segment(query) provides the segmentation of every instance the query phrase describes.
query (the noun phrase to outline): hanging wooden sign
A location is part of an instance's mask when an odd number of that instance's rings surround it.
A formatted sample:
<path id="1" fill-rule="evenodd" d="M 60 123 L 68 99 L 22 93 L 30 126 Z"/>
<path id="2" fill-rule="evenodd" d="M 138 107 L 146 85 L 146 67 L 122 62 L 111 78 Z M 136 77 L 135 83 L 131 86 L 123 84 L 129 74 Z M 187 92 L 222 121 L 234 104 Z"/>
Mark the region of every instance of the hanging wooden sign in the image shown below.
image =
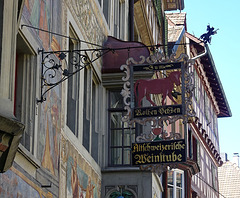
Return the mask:
<path id="1" fill-rule="evenodd" d="M 159 72 L 163 70 L 166 72 L 159 74 L 163 77 L 154 78 L 138 79 L 134 84 L 134 90 L 131 90 L 131 95 L 135 99 L 131 98 L 134 102 L 134 107 L 132 111 L 133 118 L 154 117 L 170 116 L 179 115 L 183 115 L 182 101 L 184 100 L 182 88 L 185 86 L 182 86 L 183 78 L 182 72 L 182 68 L 183 62 L 172 62 L 168 63 L 159 63 L 150 65 L 137 65 L 133 66 L 133 73 L 131 76 L 134 82 L 134 72 L 147 72 L 151 71 L 155 72 Z M 182 95 L 181 99 L 181 103 L 177 102 L 178 95 Z M 156 103 L 157 99 L 161 100 L 161 102 Z M 181 90 L 176 92 L 176 89 Z M 152 96 L 155 95 L 155 98 Z"/>
<path id="2" fill-rule="evenodd" d="M 143 165 L 155 164 L 166 163 L 181 163 L 186 161 L 186 145 L 184 140 L 180 140 L 160 141 L 151 142 L 137 143 L 133 143 L 132 146 L 132 165 L 138 165 L 136 166 Z"/>

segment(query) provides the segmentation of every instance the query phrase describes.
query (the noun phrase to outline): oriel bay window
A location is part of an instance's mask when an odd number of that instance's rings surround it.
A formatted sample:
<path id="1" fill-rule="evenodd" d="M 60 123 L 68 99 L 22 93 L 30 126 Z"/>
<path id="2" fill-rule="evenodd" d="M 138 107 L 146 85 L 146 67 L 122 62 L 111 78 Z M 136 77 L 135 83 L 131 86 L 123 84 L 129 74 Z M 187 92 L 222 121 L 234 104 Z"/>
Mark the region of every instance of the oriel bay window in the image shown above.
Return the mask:
<path id="1" fill-rule="evenodd" d="M 115 166 L 130 165 L 131 163 L 131 143 L 135 140 L 135 136 L 136 128 L 129 128 L 127 123 L 122 121 L 122 116 L 126 115 L 126 111 L 124 111 L 123 99 L 120 93 L 120 91 L 109 91 L 109 110 L 108 108 L 109 116 L 109 165 L 111 166 Z"/>

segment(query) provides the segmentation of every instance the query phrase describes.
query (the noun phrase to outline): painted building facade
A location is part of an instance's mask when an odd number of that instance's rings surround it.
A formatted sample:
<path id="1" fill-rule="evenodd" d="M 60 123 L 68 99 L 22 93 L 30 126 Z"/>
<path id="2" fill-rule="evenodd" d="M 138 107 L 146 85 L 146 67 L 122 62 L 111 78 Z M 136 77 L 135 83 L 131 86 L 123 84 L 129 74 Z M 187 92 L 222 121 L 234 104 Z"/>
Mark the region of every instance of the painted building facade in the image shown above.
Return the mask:
<path id="1" fill-rule="evenodd" d="M 181 15 L 181 24 L 164 12 L 184 8 L 184 1 L 110 0 L 59 0 L 5 0 L 0 2 L 0 102 L 1 162 L 0 197 L 38 197 L 42 198 L 61 197 L 101 198 L 126 197 L 203 197 L 218 197 L 213 190 L 192 175 L 208 167 L 207 171 L 198 173 L 208 183 L 212 182 L 213 188 L 218 189 L 218 184 L 209 179 L 210 173 L 217 179 L 214 171 L 220 164 L 218 135 L 216 118 L 230 116 L 230 111 L 225 97 L 224 102 L 221 106 L 216 93 L 224 93 L 219 83 L 220 91 L 215 91 L 214 82 L 220 83 L 219 78 L 210 82 L 203 74 L 208 71 L 203 65 L 211 64 L 214 68 L 211 56 L 208 52 L 208 58 L 196 61 L 196 82 L 198 86 L 193 107 L 198 114 L 185 127 L 180 120 L 174 125 L 164 126 L 166 131 L 188 129 L 189 134 L 188 160 L 186 164 L 177 166 L 173 169 L 156 174 L 150 171 L 143 171 L 131 165 L 131 146 L 140 132 L 150 128 L 138 126 L 131 128 L 121 120 L 125 113 L 123 99 L 120 93 L 123 86 L 121 66 L 130 57 L 138 56 L 139 48 L 146 58 L 153 52 L 147 46 L 159 45 L 164 54 L 175 52 L 178 56 L 182 53 L 188 54 L 192 57 L 196 57 L 197 51 L 201 52 L 202 46 L 191 36 L 185 32 L 186 27 L 185 14 Z M 209 97 L 209 109 L 207 120 L 201 109 L 207 105 L 199 102 Z M 185 43 L 189 40 L 189 47 L 176 46 L 180 43 Z M 56 68 L 49 73 L 47 66 L 53 66 L 54 62 Z M 171 25 L 175 27 L 176 32 L 171 33 Z M 172 34 L 178 35 L 177 38 L 171 38 Z M 56 84 L 63 76 L 64 80 Z M 167 47 L 170 42 L 173 48 Z M 113 50 L 120 47 L 124 50 Z M 81 55 L 76 58 L 75 52 Z M 197 156 L 201 156 L 199 162 Z M 42 75 L 47 73 L 47 77 Z"/>

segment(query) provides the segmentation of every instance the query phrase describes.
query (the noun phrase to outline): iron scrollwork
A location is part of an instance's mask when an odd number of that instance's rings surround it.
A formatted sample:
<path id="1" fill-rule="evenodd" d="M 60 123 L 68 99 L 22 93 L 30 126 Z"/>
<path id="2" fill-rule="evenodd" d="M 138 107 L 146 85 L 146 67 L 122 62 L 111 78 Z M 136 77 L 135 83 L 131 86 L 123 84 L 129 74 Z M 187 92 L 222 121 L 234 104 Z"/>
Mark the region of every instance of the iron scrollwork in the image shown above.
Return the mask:
<path id="1" fill-rule="evenodd" d="M 83 69 L 88 66 L 91 66 L 92 63 L 98 59 L 104 54 L 108 52 L 110 50 L 95 49 L 89 50 L 83 50 L 61 51 L 56 51 L 46 52 L 43 50 L 39 50 L 39 53 L 41 53 L 42 62 L 41 63 L 41 98 L 36 101 L 41 103 L 46 100 L 45 95 L 46 93 L 75 74 Z M 88 56 L 87 51 L 91 51 L 91 53 L 90 57 Z"/>

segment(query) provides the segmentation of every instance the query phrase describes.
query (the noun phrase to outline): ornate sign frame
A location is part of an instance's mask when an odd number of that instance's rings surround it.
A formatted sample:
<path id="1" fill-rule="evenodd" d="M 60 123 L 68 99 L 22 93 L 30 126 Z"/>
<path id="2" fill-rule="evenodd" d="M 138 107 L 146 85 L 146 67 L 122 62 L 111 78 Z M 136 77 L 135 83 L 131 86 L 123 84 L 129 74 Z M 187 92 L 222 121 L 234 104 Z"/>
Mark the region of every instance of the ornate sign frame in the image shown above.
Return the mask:
<path id="1" fill-rule="evenodd" d="M 131 128 L 136 124 L 145 125 L 150 124 L 153 132 L 144 133 L 136 137 L 136 144 L 140 144 L 143 142 L 149 143 L 158 140 L 170 141 L 171 140 L 177 141 L 181 139 L 186 143 L 186 126 L 185 124 L 184 140 L 180 133 L 171 132 L 167 133 L 163 131 L 164 123 L 171 124 L 182 118 L 183 123 L 186 124 L 190 117 L 194 117 L 196 113 L 193 109 L 192 104 L 192 99 L 194 87 L 194 75 L 191 69 L 192 65 L 193 65 L 195 60 L 189 59 L 188 55 L 184 53 L 180 54 L 180 56 L 176 58 L 176 54 L 171 54 L 170 57 L 167 57 L 159 51 L 158 51 L 148 57 L 140 56 L 141 60 L 137 62 L 131 57 L 127 59 L 126 64 L 122 65 L 120 69 L 126 74 L 122 79 L 124 83 L 123 84 L 123 88 L 121 94 L 123 97 L 124 104 L 124 108 L 127 112 L 125 116 L 122 119 L 123 122 L 127 122 Z M 149 107 L 145 108 L 135 108 L 134 93 L 134 79 L 133 77 L 135 72 L 144 71 L 149 72 L 150 70 L 155 72 L 160 71 L 164 71 L 169 70 L 173 71 L 177 70 L 181 70 L 182 92 L 182 104 L 161 106 L 154 107 L 154 106 Z M 164 171 L 169 167 L 173 168 L 177 166 L 176 163 L 155 163 L 157 164 L 149 163 L 151 164 L 140 165 L 140 170 L 150 170 L 155 173 L 160 174 Z M 136 116 L 136 111 L 140 111 L 144 112 L 144 115 Z M 154 114 L 154 112 L 160 110 L 155 108 L 161 108 L 162 114 L 158 113 Z M 180 108 L 181 105 L 181 111 L 176 110 L 176 106 Z M 158 138 L 160 133 L 161 133 L 161 138 Z M 187 152 L 185 149 L 185 155 Z"/>
<path id="2" fill-rule="evenodd" d="M 151 123 L 152 127 L 162 126 L 162 121 L 166 121 L 168 120 L 170 124 L 174 122 L 179 119 L 183 119 L 183 123 L 187 123 L 189 117 L 195 116 L 195 113 L 192 107 L 192 101 L 191 103 L 193 88 L 194 90 L 193 74 L 190 70 L 192 63 L 193 65 L 195 60 L 189 59 L 188 55 L 183 53 L 177 58 L 175 58 L 176 54 L 172 54 L 170 57 L 166 57 L 160 52 L 156 52 L 148 57 L 141 56 L 141 61 L 137 62 L 131 57 L 127 59 L 126 64 L 122 65 L 120 69 L 124 71 L 125 75 L 122 79 L 124 81 L 123 88 L 121 92 L 123 99 L 125 107 L 123 108 L 128 111 L 125 116 L 121 119 L 125 122 L 128 122 L 129 126 L 132 126 L 135 122 L 142 125 L 146 125 L 147 121 Z M 151 68 L 156 71 L 169 69 L 177 69 L 174 67 L 176 64 L 182 62 L 182 80 L 184 88 L 182 94 L 184 98 L 183 100 L 183 112 L 179 115 L 175 115 L 171 116 L 167 114 L 160 115 L 144 117 L 145 116 L 134 117 L 134 98 L 133 85 L 134 87 L 133 73 L 136 71 L 143 70 L 144 67 L 145 71 L 151 70 L 146 68 Z M 151 108 L 148 109 L 150 112 Z M 167 107 L 161 106 L 165 108 Z"/>

